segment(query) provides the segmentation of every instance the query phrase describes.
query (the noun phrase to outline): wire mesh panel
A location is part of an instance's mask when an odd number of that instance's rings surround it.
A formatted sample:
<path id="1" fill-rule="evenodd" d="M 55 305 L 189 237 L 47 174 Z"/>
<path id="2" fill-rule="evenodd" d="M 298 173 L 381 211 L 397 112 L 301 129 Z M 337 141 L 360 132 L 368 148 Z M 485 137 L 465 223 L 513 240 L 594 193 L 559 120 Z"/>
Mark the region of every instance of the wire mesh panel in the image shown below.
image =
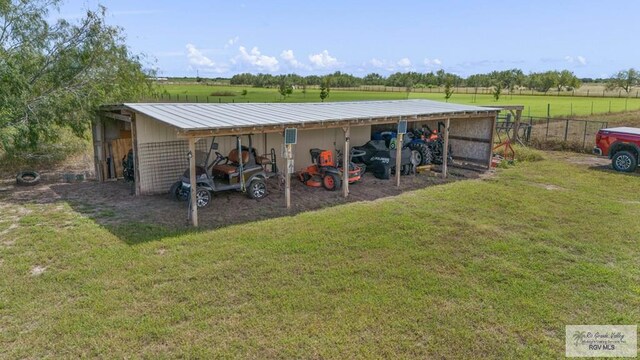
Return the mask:
<path id="1" fill-rule="evenodd" d="M 140 188 L 142 194 L 154 194 L 167 192 L 172 184 L 179 179 L 181 174 L 188 168 L 188 142 L 184 140 L 160 142 L 140 144 L 138 147 L 138 155 L 140 175 Z M 207 143 L 203 141 L 196 142 L 197 161 L 200 161 L 201 154 L 207 151 Z"/>

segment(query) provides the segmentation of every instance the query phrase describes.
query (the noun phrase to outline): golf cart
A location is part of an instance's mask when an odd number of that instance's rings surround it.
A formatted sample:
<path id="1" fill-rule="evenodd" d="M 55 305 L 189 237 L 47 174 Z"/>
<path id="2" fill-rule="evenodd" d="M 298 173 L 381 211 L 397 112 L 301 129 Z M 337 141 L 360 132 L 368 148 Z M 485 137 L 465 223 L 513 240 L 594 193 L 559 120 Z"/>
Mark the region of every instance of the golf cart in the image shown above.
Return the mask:
<path id="1" fill-rule="evenodd" d="M 267 195 L 266 180 L 270 177 L 275 175 L 277 171 L 275 155 L 275 150 L 265 156 L 258 156 L 252 145 L 252 136 L 248 135 L 248 147 L 242 145 L 241 136 L 236 136 L 236 147 L 229 152 L 228 156 L 224 156 L 218 151 L 218 145 L 213 137 L 209 151 L 202 166 L 196 166 L 196 203 L 199 208 L 207 206 L 211 201 L 212 193 L 231 190 L 245 192 L 251 199 L 261 199 Z M 182 175 L 180 180 L 173 184 L 170 190 L 170 195 L 179 200 L 187 200 L 191 189 L 189 168 Z M 210 165 L 209 160 L 212 154 L 216 156 Z M 266 172 L 267 166 L 271 165 L 271 172 Z"/>

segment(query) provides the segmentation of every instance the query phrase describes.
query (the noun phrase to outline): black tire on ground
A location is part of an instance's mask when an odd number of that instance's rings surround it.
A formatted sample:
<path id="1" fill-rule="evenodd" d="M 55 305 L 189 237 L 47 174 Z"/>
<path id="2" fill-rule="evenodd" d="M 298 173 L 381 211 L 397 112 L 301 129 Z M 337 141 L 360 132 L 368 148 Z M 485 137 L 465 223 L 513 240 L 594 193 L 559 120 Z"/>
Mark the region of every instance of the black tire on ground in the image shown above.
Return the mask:
<path id="1" fill-rule="evenodd" d="M 411 171 L 411 165 L 409 164 L 405 165 L 402 165 L 402 170 L 401 174 L 404 175 L 410 175 Z"/>
<path id="2" fill-rule="evenodd" d="M 23 171 L 16 176 L 16 179 L 17 185 L 24 186 L 33 186 L 39 184 L 41 178 L 40 177 L 39 173 L 35 171 Z"/>
<path id="3" fill-rule="evenodd" d="M 386 180 L 391 178 L 391 173 L 392 171 L 391 166 L 387 165 L 381 165 L 381 166 L 374 170 L 374 176 L 377 178 L 381 179 Z"/>
<path id="4" fill-rule="evenodd" d="M 625 151 L 620 151 L 616 152 L 612 158 L 612 165 L 614 170 L 622 172 L 633 172 L 637 169 L 638 161 L 636 155 L 629 151 L 623 150 Z"/>
<path id="5" fill-rule="evenodd" d="M 246 193 L 247 191 L 247 196 L 252 199 L 261 199 L 267 196 L 267 189 L 265 181 L 261 179 L 255 179 L 253 180 L 252 180 L 247 188 Z"/>
<path id="6" fill-rule="evenodd" d="M 210 191 L 204 188 L 197 187 L 196 192 L 196 203 L 198 208 L 203 208 L 209 205 L 211 201 L 211 195 Z"/>
<path id="7" fill-rule="evenodd" d="M 172 200 L 179 201 L 187 201 L 188 199 L 188 193 L 184 191 L 182 191 L 182 181 L 175 181 L 177 182 L 173 183 L 169 191 L 169 196 Z"/>
<path id="8" fill-rule="evenodd" d="M 417 165 L 424 165 L 432 163 L 433 159 L 433 157 L 431 151 L 427 145 L 423 143 L 412 143 L 408 145 L 411 150 L 415 150 L 419 153 L 419 157 L 420 163 Z"/>
<path id="9" fill-rule="evenodd" d="M 329 173 L 330 174 L 325 174 L 325 175 L 322 179 L 322 184 L 325 189 L 330 191 L 334 191 L 340 189 L 341 187 L 341 180 L 339 176 L 337 174 Z"/>

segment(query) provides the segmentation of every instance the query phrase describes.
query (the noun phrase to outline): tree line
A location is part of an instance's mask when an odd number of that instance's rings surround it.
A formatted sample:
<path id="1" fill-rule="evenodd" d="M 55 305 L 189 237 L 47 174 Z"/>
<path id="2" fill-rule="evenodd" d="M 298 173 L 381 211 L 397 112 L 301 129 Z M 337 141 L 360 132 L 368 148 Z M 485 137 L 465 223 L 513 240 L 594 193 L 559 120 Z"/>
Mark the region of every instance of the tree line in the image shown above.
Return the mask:
<path id="1" fill-rule="evenodd" d="M 414 72 L 397 72 L 385 77 L 377 73 L 370 73 L 363 77 L 359 77 L 338 71 L 331 74 L 321 76 L 315 75 L 303 76 L 296 74 L 275 75 L 260 73 L 256 74 L 246 73 L 234 75 L 230 80 L 231 85 L 247 85 L 257 87 L 281 87 L 283 83 L 298 87 L 307 86 L 320 86 L 325 83 L 332 87 L 355 87 L 369 85 L 412 88 L 431 87 L 446 87 L 499 88 L 510 92 L 520 88 L 528 88 L 547 93 L 550 89 L 562 90 L 572 90 L 580 87 L 582 82 L 574 73 L 568 70 L 543 72 L 526 74 L 521 69 L 512 69 L 503 71 L 493 71 L 489 73 L 472 75 L 465 78 L 458 75 L 441 70 L 426 73 Z"/>

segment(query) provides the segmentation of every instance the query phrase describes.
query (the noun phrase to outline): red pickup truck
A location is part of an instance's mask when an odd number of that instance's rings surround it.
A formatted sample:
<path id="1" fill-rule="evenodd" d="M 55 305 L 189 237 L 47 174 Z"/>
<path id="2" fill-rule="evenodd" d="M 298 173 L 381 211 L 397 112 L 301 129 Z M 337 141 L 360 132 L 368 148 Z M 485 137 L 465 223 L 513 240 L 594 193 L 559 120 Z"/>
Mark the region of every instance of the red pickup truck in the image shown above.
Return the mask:
<path id="1" fill-rule="evenodd" d="M 594 155 L 607 156 L 612 160 L 612 165 L 615 170 L 625 172 L 634 172 L 637 167 L 640 154 L 640 128 L 622 127 L 600 129 L 596 136 L 596 145 L 593 150 Z"/>

